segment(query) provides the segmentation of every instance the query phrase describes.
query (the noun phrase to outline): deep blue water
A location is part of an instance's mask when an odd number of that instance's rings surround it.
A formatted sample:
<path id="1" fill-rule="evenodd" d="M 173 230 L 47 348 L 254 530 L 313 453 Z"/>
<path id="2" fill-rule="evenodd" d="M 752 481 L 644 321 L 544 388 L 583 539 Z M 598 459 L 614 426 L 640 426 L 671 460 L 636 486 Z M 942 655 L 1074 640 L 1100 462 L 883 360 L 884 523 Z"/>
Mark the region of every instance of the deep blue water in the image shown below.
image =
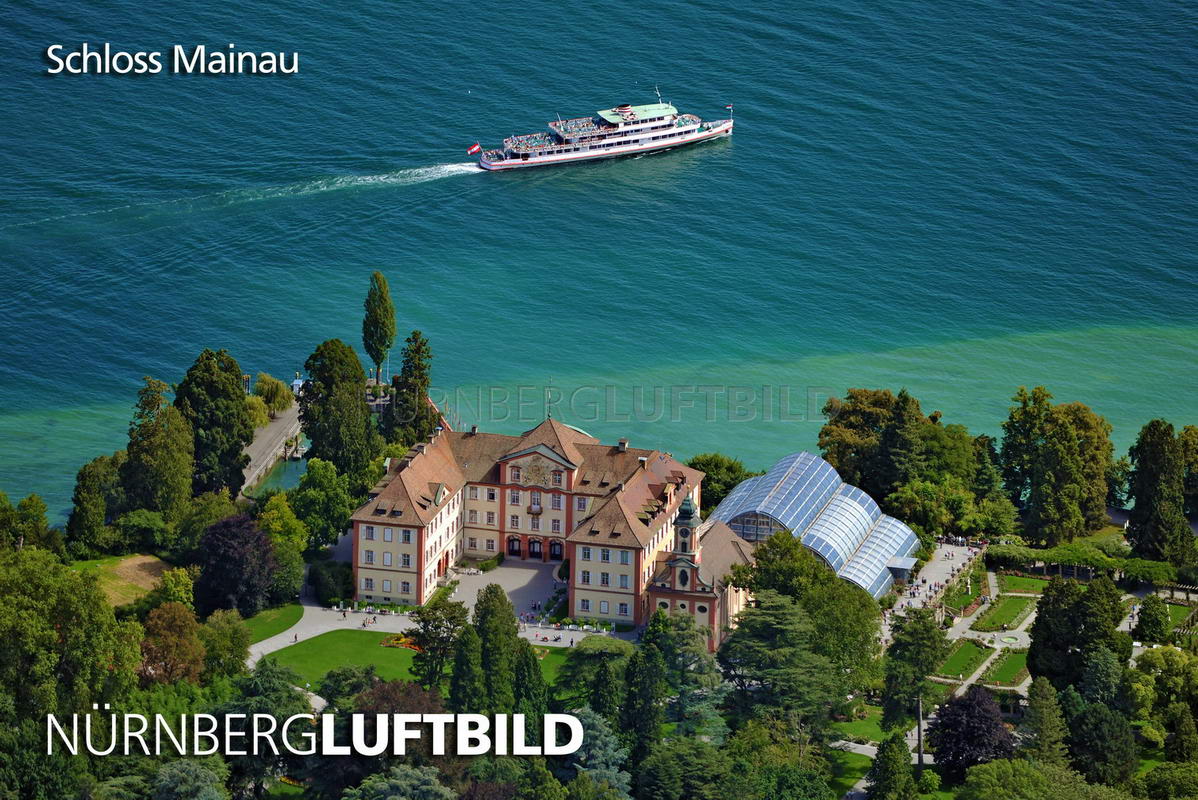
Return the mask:
<path id="1" fill-rule="evenodd" d="M 165 8 L 120 0 L 52 10 L 10 6 L 0 36 L 5 115 L 0 144 L 0 488 L 15 496 L 36 490 L 61 512 L 81 462 L 120 447 L 141 375 L 176 381 L 202 346 L 228 347 L 247 371 L 290 376 L 322 339 L 338 335 L 359 348 L 361 303 L 372 268 L 389 275 L 404 329 L 422 328 L 435 348 L 435 379 L 464 423 L 515 433 L 540 419 L 546 385 L 560 417 L 600 436 L 667 448 L 682 456 L 717 447 L 759 468 L 784 453 L 814 445 L 821 399 L 850 385 L 906 386 L 949 420 L 994 433 L 1017 384 L 1046 383 L 1060 399 L 1086 401 L 1112 421 L 1121 448 L 1151 416 L 1198 423 L 1196 161 L 1197 11 L 1182 4 L 758 2 L 549 3 L 370 3 L 335 9 L 324 3 L 216 4 L 185 0 Z M 620 102 L 651 102 L 655 83 L 680 109 L 716 118 L 735 102 L 736 136 L 692 149 L 592 165 L 491 175 L 469 168 L 465 148 Z M 44 76 L 46 46 L 83 43 L 166 52 L 174 44 L 300 52 L 299 76 Z"/>

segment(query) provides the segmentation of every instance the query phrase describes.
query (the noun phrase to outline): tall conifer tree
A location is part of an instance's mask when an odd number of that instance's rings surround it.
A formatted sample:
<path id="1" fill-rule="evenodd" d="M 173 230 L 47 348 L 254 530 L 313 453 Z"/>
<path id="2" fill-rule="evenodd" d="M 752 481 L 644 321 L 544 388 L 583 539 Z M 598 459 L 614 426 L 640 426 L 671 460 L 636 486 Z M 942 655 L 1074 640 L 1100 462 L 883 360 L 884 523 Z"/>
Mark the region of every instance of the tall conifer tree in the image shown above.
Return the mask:
<path id="1" fill-rule="evenodd" d="M 364 315 L 362 329 L 362 336 L 364 348 L 375 367 L 375 377 L 381 384 L 382 380 L 381 368 L 396 337 L 396 312 L 391 297 L 387 280 L 381 272 L 375 271 L 371 276 L 369 289 L 364 304 Z"/>

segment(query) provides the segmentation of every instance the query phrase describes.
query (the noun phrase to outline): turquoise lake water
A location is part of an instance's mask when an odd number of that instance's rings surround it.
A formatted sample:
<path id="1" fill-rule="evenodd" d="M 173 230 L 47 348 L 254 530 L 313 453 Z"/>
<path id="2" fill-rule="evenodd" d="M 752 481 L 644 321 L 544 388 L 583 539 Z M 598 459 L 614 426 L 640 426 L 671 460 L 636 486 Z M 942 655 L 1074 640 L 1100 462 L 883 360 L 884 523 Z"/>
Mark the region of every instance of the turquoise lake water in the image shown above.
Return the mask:
<path id="1" fill-rule="evenodd" d="M 0 132 L 0 486 L 12 497 L 36 490 L 61 515 L 80 463 L 121 446 L 141 375 L 177 381 L 201 347 L 228 347 L 246 369 L 290 377 L 320 340 L 337 335 L 360 349 L 360 306 L 372 268 L 389 276 L 404 330 L 421 328 L 434 345 L 434 380 L 460 423 L 519 433 L 543 416 L 547 391 L 556 416 L 598 435 L 688 454 L 718 448 L 756 467 L 815 443 L 822 399 L 849 386 L 906 386 L 947 420 L 995 433 L 1017 384 L 1046 383 L 1059 399 L 1086 401 L 1112 422 L 1120 449 L 1150 417 L 1198 423 L 1198 232 L 1196 130 L 1198 12 L 1182 4 L 757 2 L 548 3 L 370 3 L 333 11 L 326 3 L 215 4 L 184 0 L 168 9 L 115 0 L 85 10 L 10 8 L 0 38 L 6 117 Z M 465 148 L 621 102 L 652 102 L 654 84 L 682 110 L 719 118 L 735 102 L 736 135 L 684 151 L 571 167 L 487 175 L 471 167 Z M 45 76 L 44 48 L 82 43 L 165 52 L 173 44 L 300 52 L 299 76 Z"/>

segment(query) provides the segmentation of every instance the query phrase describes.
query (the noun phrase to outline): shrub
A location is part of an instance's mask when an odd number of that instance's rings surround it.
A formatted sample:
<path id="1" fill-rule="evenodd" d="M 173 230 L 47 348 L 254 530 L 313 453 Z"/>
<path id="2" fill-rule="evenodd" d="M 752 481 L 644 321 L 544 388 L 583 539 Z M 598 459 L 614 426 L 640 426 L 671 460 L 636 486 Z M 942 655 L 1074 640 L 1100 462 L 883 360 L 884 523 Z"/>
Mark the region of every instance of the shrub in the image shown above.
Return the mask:
<path id="1" fill-rule="evenodd" d="M 504 555 L 501 553 L 479 563 L 478 568 L 483 572 L 488 572 L 494 569 L 503 563 Z"/>
<path id="2" fill-rule="evenodd" d="M 312 563 L 309 569 L 309 581 L 312 586 L 318 602 L 323 605 L 329 605 L 333 600 L 352 597 L 354 593 L 352 569 L 350 565 L 341 562 L 327 561 Z"/>

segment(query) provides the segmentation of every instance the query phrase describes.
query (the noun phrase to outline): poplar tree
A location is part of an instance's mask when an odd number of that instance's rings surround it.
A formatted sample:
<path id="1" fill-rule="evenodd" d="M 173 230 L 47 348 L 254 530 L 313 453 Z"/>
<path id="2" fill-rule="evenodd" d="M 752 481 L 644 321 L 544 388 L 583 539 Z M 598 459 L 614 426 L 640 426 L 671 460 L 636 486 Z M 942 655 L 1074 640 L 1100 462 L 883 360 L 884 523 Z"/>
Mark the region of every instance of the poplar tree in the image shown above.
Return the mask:
<path id="1" fill-rule="evenodd" d="M 217 491 L 227 488 L 234 498 L 240 491 L 244 481 L 244 469 L 250 459 L 243 451 L 254 439 L 254 427 L 247 404 L 241 368 L 236 360 L 225 350 L 214 351 L 205 347 L 176 388 L 174 404 L 190 424 L 194 439 L 194 469 L 192 483 L 192 494 Z"/>
<path id="2" fill-rule="evenodd" d="M 503 588 L 497 584 L 490 584 L 479 592 L 474 611 L 474 622 L 480 640 L 481 660 L 485 686 L 485 700 L 483 714 L 513 713 L 516 698 L 514 689 L 515 669 L 518 641 L 518 625 L 512 604 Z"/>
<path id="3" fill-rule="evenodd" d="M 866 776 L 867 784 L 866 796 L 871 800 L 913 800 L 918 793 L 914 778 L 910 752 L 903 733 L 895 732 L 882 741 L 877 750 L 875 758 Z"/>
<path id="4" fill-rule="evenodd" d="M 1194 536 L 1183 514 L 1184 490 L 1184 463 L 1181 443 L 1174 435 L 1174 427 L 1163 419 L 1154 419 L 1143 427 L 1129 453 L 1132 466 L 1129 495 L 1134 504 L 1129 519 L 1128 537 L 1136 556 L 1154 560 L 1166 560 L 1178 566 L 1193 560 L 1194 552 Z"/>
<path id="5" fill-rule="evenodd" d="M 387 280 L 381 272 L 375 270 L 371 275 L 369 288 L 364 304 L 364 315 L 362 327 L 362 337 L 364 348 L 374 365 L 376 381 L 382 382 L 381 369 L 396 336 L 396 313 L 391 297 Z"/>
<path id="6" fill-rule="evenodd" d="M 475 626 L 467 625 L 462 630 L 457 639 L 448 700 L 448 708 L 457 713 L 474 713 L 485 707 L 486 693 L 486 684 L 482 667 L 481 644 Z"/>
<path id="7" fill-rule="evenodd" d="M 126 457 L 119 470 L 128 508 L 161 512 L 167 521 L 174 521 L 183 514 L 192 495 L 192 480 L 194 465 L 194 444 L 191 426 L 181 412 L 166 400 L 168 385 L 146 376 L 145 384 L 138 394 L 138 401 L 130 426 Z"/>
<path id="8" fill-rule="evenodd" d="M 1166 757 L 1169 761 L 1180 762 L 1190 762 L 1198 760 L 1198 733 L 1193 714 L 1188 703 L 1178 702 L 1170 705 L 1166 711 L 1166 716 L 1169 722 L 1170 732 L 1165 744 Z"/>
<path id="9" fill-rule="evenodd" d="M 1063 766 L 1067 765 L 1067 755 L 1065 741 L 1068 733 L 1063 714 L 1059 705 L 1056 691 L 1046 677 L 1038 676 L 1032 683 L 1029 691 L 1028 704 L 1020 729 L 1021 743 L 1020 751 L 1025 758 L 1042 763 L 1050 763 Z"/>

